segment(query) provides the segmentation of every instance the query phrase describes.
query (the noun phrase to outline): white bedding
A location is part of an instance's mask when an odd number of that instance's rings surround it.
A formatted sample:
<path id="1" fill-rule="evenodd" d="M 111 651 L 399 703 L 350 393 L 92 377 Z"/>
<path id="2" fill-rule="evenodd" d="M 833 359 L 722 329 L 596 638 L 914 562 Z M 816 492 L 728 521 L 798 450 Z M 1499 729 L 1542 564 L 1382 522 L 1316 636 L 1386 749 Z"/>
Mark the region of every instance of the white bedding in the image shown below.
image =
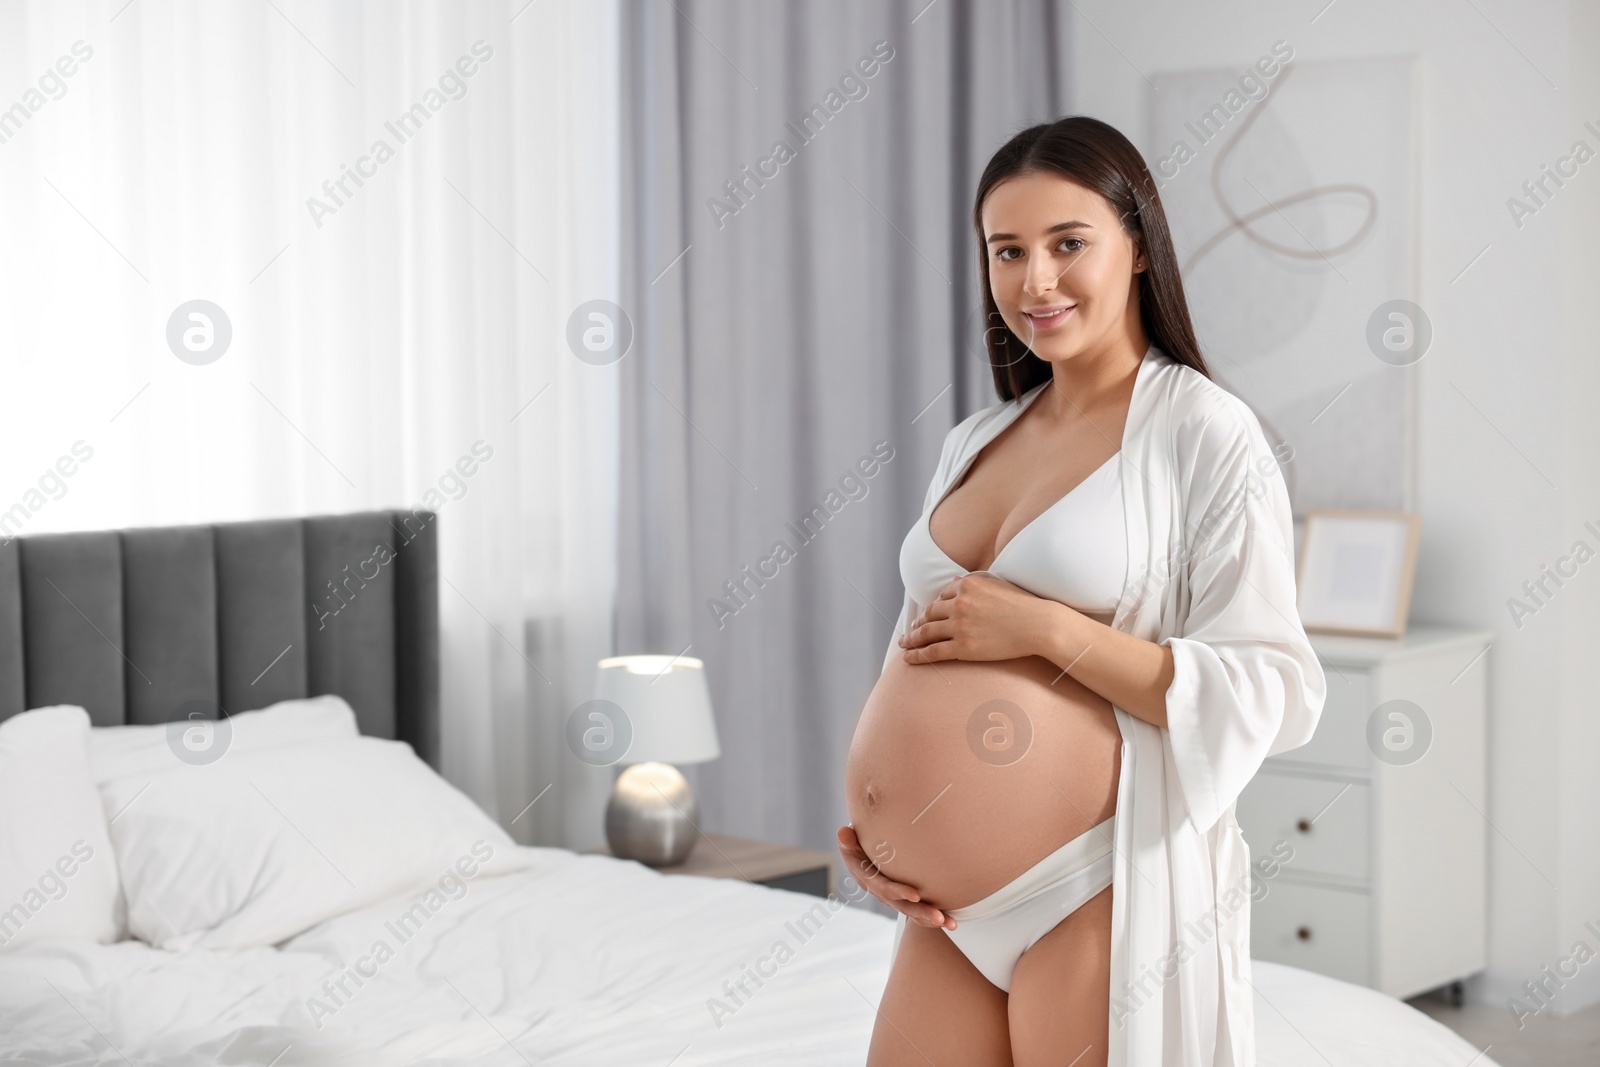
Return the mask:
<path id="1" fill-rule="evenodd" d="M 403 944 L 391 927 L 415 897 L 394 897 L 324 923 L 276 948 L 172 954 L 135 942 L 54 941 L 30 945 L 0 956 L 0 1063 L 36 1065 L 141 1064 L 185 1065 L 422 1064 L 696 1067 L 713 1064 L 812 1067 L 864 1064 L 876 1004 L 885 983 L 894 923 L 861 908 L 830 909 L 818 898 L 722 880 L 663 875 L 634 863 L 554 849 L 523 849 L 537 861 L 529 870 L 472 880 L 466 893 L 412 926 Z M 1377 993 L 1292 968 L 1255 963 L 1260 1066 L 1463 1067 L 1478 1051 L 1427 1016 Z M 733 981 L 782 940 L 794 953 L 718 1026 L 707 1003 Z M 322 985 L 363 961 L 367 977 L 337 1004 Z M 797 924 L 812 910 L 819 924 L 805 937 Z M 394 953 L 381 960 L 372 951 L 381 939 Z M 334 1014 L 307 1003 L 315 996 Z"/>

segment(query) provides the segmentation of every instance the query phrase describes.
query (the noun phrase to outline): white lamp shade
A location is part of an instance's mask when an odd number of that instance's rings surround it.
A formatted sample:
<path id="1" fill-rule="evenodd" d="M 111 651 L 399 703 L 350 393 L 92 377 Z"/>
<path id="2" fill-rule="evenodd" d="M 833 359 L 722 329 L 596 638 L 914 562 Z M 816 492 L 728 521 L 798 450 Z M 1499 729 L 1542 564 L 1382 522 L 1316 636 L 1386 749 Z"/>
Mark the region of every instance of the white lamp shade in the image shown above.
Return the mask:
<path id="1" fill-rule="evenodd" d="M 595 695 L 618 706 L 627 718 L 633 738 L 620 763 L 658 762 L 682 765 L 713 760 L 721 755 L 702 661 L 691 657 L 659 655 L 628 655 L 600 660 Z"/>

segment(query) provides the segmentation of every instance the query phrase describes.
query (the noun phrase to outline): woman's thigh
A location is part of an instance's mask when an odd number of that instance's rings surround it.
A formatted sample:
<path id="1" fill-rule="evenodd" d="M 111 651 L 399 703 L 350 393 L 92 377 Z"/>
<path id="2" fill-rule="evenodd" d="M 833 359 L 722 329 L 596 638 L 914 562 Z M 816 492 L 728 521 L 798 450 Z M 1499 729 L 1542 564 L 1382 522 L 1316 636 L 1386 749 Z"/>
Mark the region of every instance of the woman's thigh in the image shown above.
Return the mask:
<path id="1" fill-rule="evenodd" d="M 1021 956 L 1013 975 L 1009 999 L 1009 1031 L 1014 1067 L 1102 1067 L 1106 1064 L 1110 997 L 1110 969 L 1112 890 L 1109 886 L 1055 926 Z"/>
<path id="2" fill-rule="evenodd" d="M 1007 995 L 982 976 L 944 931 L 907 923 L 879 1006 L 866 1067 L 1012 1067 Z"/>

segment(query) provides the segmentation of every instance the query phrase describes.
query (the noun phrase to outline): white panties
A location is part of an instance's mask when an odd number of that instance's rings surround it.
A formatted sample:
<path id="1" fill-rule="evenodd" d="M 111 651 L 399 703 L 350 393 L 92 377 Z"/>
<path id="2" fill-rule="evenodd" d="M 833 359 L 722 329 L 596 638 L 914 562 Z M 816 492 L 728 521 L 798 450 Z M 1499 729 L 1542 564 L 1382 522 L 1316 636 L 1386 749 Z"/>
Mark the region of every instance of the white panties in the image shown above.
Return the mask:
<path id="1" fill-rule="evenodd" d="M 946 910 L 957 921 L 957 929 L 944 931 L 983 975 L 1000 989 L 1009 992 L 1013 971 L 1023 953 L 1070 914 L 1113 883 L 1114 815 L 1057 849 L 1004 887 L 968 907 Z"/>

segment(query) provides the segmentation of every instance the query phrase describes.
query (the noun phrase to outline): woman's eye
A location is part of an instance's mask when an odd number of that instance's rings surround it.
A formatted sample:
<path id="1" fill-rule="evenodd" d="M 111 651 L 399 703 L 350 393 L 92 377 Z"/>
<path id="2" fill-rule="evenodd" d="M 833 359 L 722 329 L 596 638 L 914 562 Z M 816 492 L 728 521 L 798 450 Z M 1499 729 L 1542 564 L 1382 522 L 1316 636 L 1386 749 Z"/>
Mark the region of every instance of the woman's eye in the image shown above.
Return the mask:
<path id="1" fill-rule="evenodd" d="M 1086 247 L 1086 242 L 1077 237 L 1068 237 L 1062 239 L 1058 244 L 1058 250 L 1075 253 Z M 1014 253 L 1021 254 L 1021 249 L 1015 246 L 1008 246 L 996 252 L 996 259 L 1008 262 L 1018 257 L 1009 254 Z"/>

